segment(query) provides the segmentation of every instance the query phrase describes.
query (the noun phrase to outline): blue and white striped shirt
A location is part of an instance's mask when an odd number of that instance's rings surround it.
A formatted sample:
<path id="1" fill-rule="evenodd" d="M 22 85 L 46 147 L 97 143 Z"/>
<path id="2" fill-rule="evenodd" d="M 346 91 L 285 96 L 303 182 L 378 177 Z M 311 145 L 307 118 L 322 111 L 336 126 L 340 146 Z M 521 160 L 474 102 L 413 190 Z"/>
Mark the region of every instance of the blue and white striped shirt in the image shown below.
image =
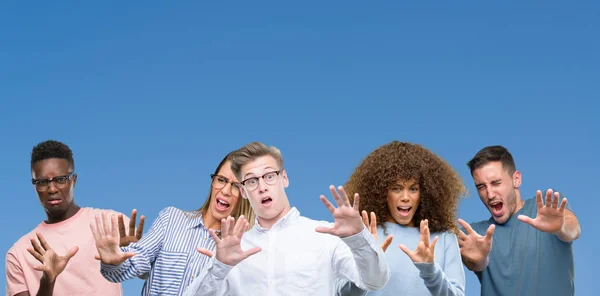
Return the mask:
<path id="1" fill-rule="evenodd" d="M 185 289 L 202 270 L 210 258 L 196 251 L 198 247 L 211 250 L 215 250 L 215 243 L 209 232 L 204 226 L 202 216 L 198 213 L 185 212 L 173 207 L 167 207 L 160 212 L 158 217 L 154 222 L 149 232 L 137 242 L 121 248 L 123 252 L 133 252 L 137 254 L 118 266 L 101 264 L 101 273 L 108 280 L 112 282 L 120 282 L 149 273 L 148 277 L 144 285 L 141 295 L 181 295 Z"/>

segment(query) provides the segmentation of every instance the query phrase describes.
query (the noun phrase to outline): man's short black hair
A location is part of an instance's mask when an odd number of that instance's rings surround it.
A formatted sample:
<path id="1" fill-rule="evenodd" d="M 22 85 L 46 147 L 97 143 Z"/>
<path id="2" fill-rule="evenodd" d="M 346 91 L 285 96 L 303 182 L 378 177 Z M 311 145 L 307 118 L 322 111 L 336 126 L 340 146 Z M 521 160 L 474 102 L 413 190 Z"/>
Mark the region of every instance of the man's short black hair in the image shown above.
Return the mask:
<path id="1" fill-rule="evenodd" d="M 504 147 L 500 145 L 494 145 L 485 147 L 478 152 L 472 159 L 467 162 L 467 166 L 468 166 L 472 176 L 473 171 L 489 163 L 498 161 L 502 163 L 503 169 L 505 169 L 509 174 L 513 174 L 516 170 L 515 163 L 513 157 L 509 151 Z"/>
<path id="2" fill-rule="evenodd" d="M 70 148 L 65 144 L 61 142 L 53 140 L 47 140 L 36 145 L 33 149 L 31 155 L 31 169 L 36 162 L 52 158 L 56 158 L 63 159 L 67 160 L 73 170 L 74 168 L 74 163 L 73 154 Z"/>

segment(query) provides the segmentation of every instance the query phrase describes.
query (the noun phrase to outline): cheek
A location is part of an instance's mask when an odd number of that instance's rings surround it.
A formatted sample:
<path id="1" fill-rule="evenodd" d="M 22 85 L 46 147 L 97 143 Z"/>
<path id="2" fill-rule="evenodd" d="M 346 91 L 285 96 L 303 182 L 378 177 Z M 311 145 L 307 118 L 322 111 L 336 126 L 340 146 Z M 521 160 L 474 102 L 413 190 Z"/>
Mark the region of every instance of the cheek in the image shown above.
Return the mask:
<path id="1" fill-rule="evenodd" d="M 232 204 L 237 205 L 237 204 L 239 201 L 240 197 L 234 197 L 232 200 Z"/>
<path id="2" fill-rule="evenodd" d="M 253 196 L 253 194 L 249 194 L 248 199 L 249 202 L 252 206 L 257 205 L 260 203 L 260 198 L 258 197 Z"/>
<path id="3" fill-rule="evenodd" d="M 70 202 L 73 198 L 73 192 L 72 188 L 66 188 L 61 192 L 63 196 L 67 197 L 67 198 Z"/>
<path id="4" fill-rule="evenodd" d="M 485 189 L 477 189 L 477 192 L 479 196 L 482 200 L 486 197 L 487 193 L 487 190 Z"/>
<path id="5" fill-rule="evenodd" d="M 394 194 L 396 193 L 390 191 L 386 194 L 388 206 L 390 204 L 395 204 L 398 198 L 398 194 Z"/>
<path id="6" fill-rule="evenodd" d="M 419 206 L 420 202 L 420 198 L 419 194 L 415 194 L 417 195 L 413 198 L 413 206 L 415 209 Z"/>
<path id="7" fill-rule="evenodd" d="M 42 201 L 46 199 L 47 199 L 47 194 L 38 192 L 36 191 L 39 200 Z"/>

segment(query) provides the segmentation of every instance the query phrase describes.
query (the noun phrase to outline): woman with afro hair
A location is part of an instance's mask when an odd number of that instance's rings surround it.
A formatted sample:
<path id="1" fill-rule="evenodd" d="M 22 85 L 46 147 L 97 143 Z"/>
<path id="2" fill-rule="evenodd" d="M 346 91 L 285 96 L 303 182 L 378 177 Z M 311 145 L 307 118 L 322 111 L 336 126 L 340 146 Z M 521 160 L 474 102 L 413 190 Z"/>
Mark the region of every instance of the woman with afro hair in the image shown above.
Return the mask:
<path id="1" fill-rule="evenodd" d="M 355 193 L 359 193 L 363 219 L 376 238 L 388 237 L 382 244 L 392 275 L 385 288 L 367 294 L 371 295 L 465 295 L 465 276 L 456 234 L 458 233 L 455 215 L 459 199 L 467 192 L 461 179 L 451 166 L 431 151 L 417 144 L 394 141 L 377 148 L 369 154 L 355 170 L 345 186 L 348 196 L 353 197 Z M 338 295 L 366 295 L 367 293 L 348 282 L 338 281 Z M 386 248 L 394 238 L 401 243 L 397 248 Z M 367 213 L 370 213 L 371 221 L 368 221 Z"/>

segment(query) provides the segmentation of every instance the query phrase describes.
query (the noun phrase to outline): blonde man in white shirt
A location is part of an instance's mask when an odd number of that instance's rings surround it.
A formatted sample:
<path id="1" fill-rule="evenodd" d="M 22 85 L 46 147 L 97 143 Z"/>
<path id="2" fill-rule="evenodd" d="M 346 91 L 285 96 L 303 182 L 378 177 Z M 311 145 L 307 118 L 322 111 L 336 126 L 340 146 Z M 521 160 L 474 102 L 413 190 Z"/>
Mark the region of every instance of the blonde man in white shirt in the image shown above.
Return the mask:
<path id="1" fill-rule="evenodd" d="M 345 279 L 366 290 L 378 290 L 385 286 L 391 276 L 380 246 L 364 225 L 359 212 L 359 198 L 357 193 L 354 198 L 355 204 L 351 205 L 342 187 L 338 187 L 339 193 L 332 185 L 330 188 L 338 207 L 334 207 L 324 195 L 319 198 L 333 215 L 334 223 L 312 220 L 302 216 L 296 208 L 290 206 L 285 190 L 289 183 L 280 151 L 273 146 L 269 147 L 262 143 L 253 142 L 233 153 L 231 169 L 243 186 L 243 196 L 248 199 L 256 215 L 256 222 L 253 228 L 245 233 L 248 223 L 242 216 L 236 223 L 232 217 L 222 220 L 221 238 L 211 231 L 216 243 L 216 253 L 211 264 L 190 284 L 184 294 L 189 296 L 212 295 L 335 295 L 335 279 Z M 199 249 L 201 253 L 211 256 L 211 251 Z"/>

